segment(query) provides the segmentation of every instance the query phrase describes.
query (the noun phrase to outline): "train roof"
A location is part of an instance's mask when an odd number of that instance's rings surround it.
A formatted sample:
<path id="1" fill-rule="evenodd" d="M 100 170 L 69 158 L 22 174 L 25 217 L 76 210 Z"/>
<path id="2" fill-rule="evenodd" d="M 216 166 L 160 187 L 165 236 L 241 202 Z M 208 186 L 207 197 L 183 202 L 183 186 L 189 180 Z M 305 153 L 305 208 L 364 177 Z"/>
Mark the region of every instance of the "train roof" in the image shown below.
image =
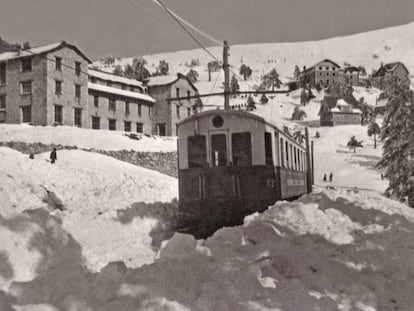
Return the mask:
<path id="1" fill-rule="evenodd" d="M 281 128 L 271 123 L 264 118 L 260 116 L 256 115 L 252 113 L 240 110 L 233 110 L 215 109 L 211 109 L 213 110 L 208 110 L 197 113 L 196 113 L 185 119 L 177 123 L 177 126 L 180 126 L 186 123 L 191 122 L 199 118 L 206 117 L 210 115 L 220 114 L 225 115 L 234 115 L 245 118 L 255 119 L 265 124 L 274 128 L 278 131 L 292 140 L 297 143 L 292 136 L 288 133 L 287 133 Z"/>

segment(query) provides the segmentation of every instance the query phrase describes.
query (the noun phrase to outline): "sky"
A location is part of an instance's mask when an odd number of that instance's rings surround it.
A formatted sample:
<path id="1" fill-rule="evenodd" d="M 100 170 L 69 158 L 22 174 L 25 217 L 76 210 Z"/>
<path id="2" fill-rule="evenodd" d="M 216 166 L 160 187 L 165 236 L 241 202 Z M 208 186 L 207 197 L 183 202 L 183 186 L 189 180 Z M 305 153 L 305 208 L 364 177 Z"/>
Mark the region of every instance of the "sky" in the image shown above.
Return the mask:
<path id="1" fill-rule="evenodd" d="M 179 27 L 165 11 L 150 0 L 0 0 L 0 37 L 12 43 L 29 41 L 32 46 L 63 40 L 76 45 L 92 59 L 97 59 L 104 56 L 130 57 L 189 49 L 199 47 Z M 414 0 L 163 0 L 164 4 L 188 21 L 220 41 L 227 39 L 230 44 L 307 41 L 346 35 L 408 23 L 414 21 Z M 197 36 L 205 46 L 217 45 L 210 40 Z"/>

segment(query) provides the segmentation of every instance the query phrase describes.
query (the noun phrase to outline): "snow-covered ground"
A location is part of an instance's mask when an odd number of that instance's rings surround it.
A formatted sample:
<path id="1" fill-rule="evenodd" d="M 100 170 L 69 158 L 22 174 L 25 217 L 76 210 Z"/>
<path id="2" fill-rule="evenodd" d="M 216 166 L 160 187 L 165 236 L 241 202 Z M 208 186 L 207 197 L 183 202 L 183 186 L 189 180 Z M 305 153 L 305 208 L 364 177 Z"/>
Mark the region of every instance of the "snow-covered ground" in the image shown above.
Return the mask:
<path id="1" fill-rule="evenodd" d="M 176 139 L 173 137 L 162 137 L 154 136 L 150 137 L 142 135 L 139 140 L 131 139 L 123 134 L 127 133 L 118 131 L 83 129 L 75 127 L 61 126 L 56 127 L 46 126 L 33 126 L 22 124 L 0 124 L 0 141 L 17 141 L 29 143 L 58 144 L 66 146 L 76 146 L 83 149 L 114 150 L 131 150 L 145 152 L 156 152 L 160 151 L 167 152 L 176 150 Z"/>

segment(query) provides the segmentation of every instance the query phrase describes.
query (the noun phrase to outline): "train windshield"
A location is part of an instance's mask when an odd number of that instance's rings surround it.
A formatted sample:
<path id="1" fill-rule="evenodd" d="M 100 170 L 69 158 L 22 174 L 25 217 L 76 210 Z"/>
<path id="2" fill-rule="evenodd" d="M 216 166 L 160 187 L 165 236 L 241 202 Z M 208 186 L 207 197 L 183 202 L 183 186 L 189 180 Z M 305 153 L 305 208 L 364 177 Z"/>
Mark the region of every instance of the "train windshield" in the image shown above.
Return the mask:
<path id="1" fill-rule="evenodd" d="M 189 168 L 201 167 L 205 167 L 206 165 L 206 137 L 203 135 L 198 135 L 196 136 L 189 136 L 187 141 L 188 145 L 188 164 Z"/>
<path id="2" fill-rule="evenodd" d="M 243 167 L 251 166 L 252 160 L 252 156 L 251 137 L 250 132 L 243 132 L 241 133 L 236 133 L 232 134 L 232 143 L 233 165 Z"/>
<path id="3" fill-rule="evenodd" d="M 212 165 L 216 167 L 219 166 L 227 166 L 227 146 L 226 135 L 224 134 L 214 134 L 212 135 L 211 136 L 211 143 L 212 161 Z"/>

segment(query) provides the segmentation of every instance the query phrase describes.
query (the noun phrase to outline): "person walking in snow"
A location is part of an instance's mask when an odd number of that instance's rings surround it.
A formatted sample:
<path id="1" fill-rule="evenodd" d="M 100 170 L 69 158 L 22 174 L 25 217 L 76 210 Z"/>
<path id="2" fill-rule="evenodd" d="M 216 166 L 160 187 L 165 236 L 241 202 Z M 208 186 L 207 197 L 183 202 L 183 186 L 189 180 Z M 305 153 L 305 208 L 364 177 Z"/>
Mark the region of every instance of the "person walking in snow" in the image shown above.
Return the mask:
<path id="1" fill-rule="evenodd" d="M 50 159 L 52 164 L 54 164 L 57 159 L 57 157 L 56 148 L 54 148 L 52 152 L 50 154 Z"/>
<path id="2" fill-rule="evenodd" d="M 384 180 L 384 176 L 382 172 L 381 175 L 381 180 Z"/>
<path id="3" fill-rule="evenodd" d="M 323 177 L 323 182 L 327 182 L 327 177 L 325 173 Z"/>
<path id="4" fill-rule="evenodd" d="M 333 173 L 331 172 L 329 176 L 329 181 L 332 182 L 333 178 Z"/>

